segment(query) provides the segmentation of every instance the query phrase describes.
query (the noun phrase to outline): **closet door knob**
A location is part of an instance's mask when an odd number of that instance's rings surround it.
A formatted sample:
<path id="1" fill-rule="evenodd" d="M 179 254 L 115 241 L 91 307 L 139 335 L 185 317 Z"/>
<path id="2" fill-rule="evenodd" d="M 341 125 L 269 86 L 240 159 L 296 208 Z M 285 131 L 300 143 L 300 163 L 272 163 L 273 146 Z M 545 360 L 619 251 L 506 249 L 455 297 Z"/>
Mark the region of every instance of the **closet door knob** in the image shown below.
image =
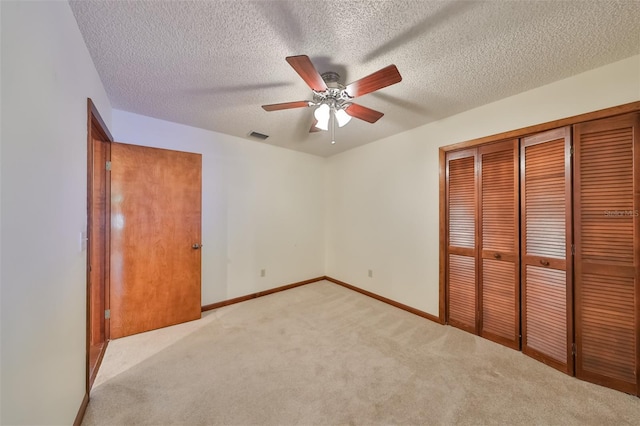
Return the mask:
<path id="1" fill-rule="evenodd" d="M 495 259 L 500 259 L 501 257 L 500 253 L 495 253 L 494 256 Z"/>
<path id="2" fill-rule="evenodd" d="M 541 261 L 540 259 L 540 263 L 544 266 L 549 266 L 549 262 L 546 260 L 542 259 Z"/>

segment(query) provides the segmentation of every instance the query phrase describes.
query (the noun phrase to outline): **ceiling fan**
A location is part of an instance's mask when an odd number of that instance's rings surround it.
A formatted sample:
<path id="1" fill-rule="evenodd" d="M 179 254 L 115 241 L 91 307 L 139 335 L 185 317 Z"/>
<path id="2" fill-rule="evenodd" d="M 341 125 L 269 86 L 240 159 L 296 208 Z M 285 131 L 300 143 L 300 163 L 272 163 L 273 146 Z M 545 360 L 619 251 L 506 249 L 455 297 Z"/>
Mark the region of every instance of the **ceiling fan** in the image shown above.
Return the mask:
<path id="1" fill-rule="evenodd" d="M 335 72 L 327 72 L 320 74 L 315 68 L 308 56 L 304 55 L 286 57 L 286 60 L 301 77 L 313 91 L 313 101 L 300 101 L 263 105 L 262 108 L 267 111 L 272 111 L 315 106 L 314 119 L 309 132 L 316 132 L 331 129 L 331 142 L 335 144 L 335 128 L 336 120 L 339 127 L 344 126 L 353 117 L 372 123 L 377 121 L 385 114 L 352 102 L 353 99 L 400 82 L 402 78 L 396 66 L 390 65 L 352 83 L 345 86 L 339 83 L 340 75 Z"/>

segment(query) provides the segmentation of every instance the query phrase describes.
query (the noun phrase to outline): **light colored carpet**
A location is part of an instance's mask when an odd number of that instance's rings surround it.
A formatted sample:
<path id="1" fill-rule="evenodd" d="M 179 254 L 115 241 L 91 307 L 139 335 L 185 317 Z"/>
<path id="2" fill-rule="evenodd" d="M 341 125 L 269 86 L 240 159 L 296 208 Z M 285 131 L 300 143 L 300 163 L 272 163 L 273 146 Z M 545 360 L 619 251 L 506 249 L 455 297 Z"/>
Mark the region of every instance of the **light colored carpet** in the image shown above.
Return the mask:
<path id="1" fill-rule="evenodd" d="M 640 399 L 567 376 L 518 352 L 448 326 L 442 326 L 329 282 L 319 282 L 212 311 L 197 321 L 110 342 L 84 420 L 85 425 L 181 424 L 274 425 L 402 424 L 431 425 L 469 424 L 604 425 L 640 424 Z"/>

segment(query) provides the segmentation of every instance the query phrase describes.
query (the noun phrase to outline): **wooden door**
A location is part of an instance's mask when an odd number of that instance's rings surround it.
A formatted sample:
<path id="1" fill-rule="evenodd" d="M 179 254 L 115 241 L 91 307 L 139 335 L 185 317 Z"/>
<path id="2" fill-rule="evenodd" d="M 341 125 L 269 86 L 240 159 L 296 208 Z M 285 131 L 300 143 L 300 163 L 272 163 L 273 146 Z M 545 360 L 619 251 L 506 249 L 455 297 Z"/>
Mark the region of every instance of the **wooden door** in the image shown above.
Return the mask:
<path id="1" fill-rule="evenodd" d="M 92 374 L 103 350 L 108 337 L 105 314 L 107 308 L 107 300 L 106 296 L 109 271 L 108 253 L 109 249 L 109 208 L 108 187 L 109 183 L 107 165 L 110 158 L 110 144 L 95 135 L 92 139 L 92 148 L 91 174 L 91 204 L 92 212 L 89 225 L 89 239 L 92 243 L 89 254 L 90 262 L 89 274 L 90 278 L 90 365 Z M 92 378 L 96 377 L 91 374 Z"/>
<path id="2" fill-rule="evenodd" d="M 522 327 L 522 344 L 524 353 L 569 374 L 573 374 L 572 284 L 571 233 L 571 146 L 570 127 L 565 127 L 524 138 L 521 147 L 521 237 Z"/>
<path id="3" fill-rule="evenodd" d="M 476 185 L 476 149 L 447 153 L 446 163 L 447 201 L 447 238 L 448 242 L 446 263 L 447 273 L 447 322 L 451 325 L 473 333 L 477 335 L 477 322 L 476 318 L 477 304 L 476 279 L 477 275 L 476 222 L 477 218 Z"/>
<path id="4" fill-rule="evenodd" d="M 116 338 L 163 327 L 199 318 L 201 314 L 201 257 L 199 249 L 191 246 L 201 243 L 201 155 L 161 149 L 114 143 L 112 147 L 111 178 L 112 207 L 111 212 L 111 337 Z"/>
<path id="5" fill-rule="evenodd" d="M 87 189 L 87 336 L 87 390 L 90 390 L 105 352 L 109 338 L 109 321 L 104 313 L 109 309 L 109 275 L 110 251 L 109 247 L 110 235 L 109 219 L 110 203 L 110 175 L 107 164 L 110 160 L 110 155 L 112 138 L 93 103 L 89 98 L 88 102 Z"/>
<path id="6" fill-rule="evenodd" d="M 478 147 L 480 208 L 479 213 L 480 240 L 479 287 L 480 335 L 486 338 L 516 349 L 520 349 L 520 304 L 519 249 L 519 184 L 518 139 Z"/>
<path id="7" fill-rule="evenodd" d="M 639 170 L 640 162 L 640 113 L 625 116 L 600 120 L 576 125 L 574 135 L 575 160 L 574 205 L 576 213 L 575 220 L 575 300 L 576 322 L 576 377 L 638 395 L 639 335 L 639 312 L 638 272 L 640 232 L 639 210 L 640 206 Z"/>

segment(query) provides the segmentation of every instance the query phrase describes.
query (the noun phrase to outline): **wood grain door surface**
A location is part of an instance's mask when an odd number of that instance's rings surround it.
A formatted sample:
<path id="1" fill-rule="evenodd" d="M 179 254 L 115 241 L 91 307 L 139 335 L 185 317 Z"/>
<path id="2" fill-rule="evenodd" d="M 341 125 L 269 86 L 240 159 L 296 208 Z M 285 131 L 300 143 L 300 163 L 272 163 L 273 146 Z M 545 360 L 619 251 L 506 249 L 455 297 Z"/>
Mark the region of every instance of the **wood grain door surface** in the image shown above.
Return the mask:
<path id="1" fill-rule="evenodd" d="M 117 338 L 201 318 L 201 252 L 191 246 L 201 243 L 201 155 L 118 143 L 113 143 L 111 155 L 111 287 L 110 296 L 111 318 L 111 338 Z"/>
<path id="2" fill-rule="evenodd" d="M 110 338 L 109 331 L 109 320 L 105 318 L 105 311 L 109 309 L 108 300 L 109 289 L 110 217 L 110 174 L 106 166 L 110 159 L 111 145 L 110 136 L 106 135 L 100 121 L 96 117 L 94 112 L 90 107 L 89 118 L 88 166 L 88 233 L 87 238 L 88 274 L 88 302 L 88 387 L 90 388 L 97 374 L 97 370 L 106 349 L 107 342 Z"/>
<path id="3" fill-rule="evenodd" d="M 640 220 L 638 211 L 640 207 L 639 169 L 640 163 L 640 113 L 575 125 L 575 186 L 574 205 L 576 213 L 575 231 L 575 252 L 576 364 L 576 377 L 627 392 L 638 394 L 639 333 L 640 327 L 639 313 L 638 272 L 640 249 Z"/>
<path id="4" fill-rule="evenodd" d="M 569 374 L 573 374 L 572 284 L 571 233 L 572 212 L 571 203 L 571 141 L 570 128 L 565 127 L 524 138 L 521 147 L 521 257 L 522 313 L 522 344 L 524 353 Z"/>
<path id="5" fill-rule="evenodd" d="M 448 241 L 446 265 L 447 269 L 447 322 L 453 326 L 477 334 L 477 321 L 476 317 L 477 305 L 476 279 L 477 275 L 476 249 L 477 229 L 476 225 L 477 215 L 476 164 L 476 149 L 447 153 L 446 173 L 447 187 L 447 219 Z"/>
<path id="6" fill-rule="evenodd" d="M 478 180 L 480 205 L 479 212 L 480 259 L 479 264 L 479 287 L 480 335 L 484 337 L 515 349 L 520 349 L 520 290 L 519 267 L 519 194 L 518 139 L 478 147 L 479 176 Z"/>
<path id="7" fill-rule="evenodd" d="M 442 158 L 444 167 L 444 214 L 441 218 L 441 231 L 444 236 L 444 297 L 441 301 L 446 323 L 513 348 L 570 375 L 628 393 L 640 395 L 640 163 L 640 111 L 584 122 L 512 140 L 494 142 L 447 152 Z"/>
<path id="8" fill-rule="evenodd" d="M 92 347 L 103 344 L 108 338 L 105 325 L 106 293 L 106 284 L 108 280 L 108 265 L 106 253 L 109 249 L 109 199 L 107 198 L 109 181 L 106 165 L 110 158 L 110 144 L 93 136 L 92 141 L 93 148 L 92 169 L 92 188 L 91 192 L 93 209 L 89 229 L 89 238 L 93 243 L 90 255 L 91 299 L 91 334 L 90 343 Z"/>

